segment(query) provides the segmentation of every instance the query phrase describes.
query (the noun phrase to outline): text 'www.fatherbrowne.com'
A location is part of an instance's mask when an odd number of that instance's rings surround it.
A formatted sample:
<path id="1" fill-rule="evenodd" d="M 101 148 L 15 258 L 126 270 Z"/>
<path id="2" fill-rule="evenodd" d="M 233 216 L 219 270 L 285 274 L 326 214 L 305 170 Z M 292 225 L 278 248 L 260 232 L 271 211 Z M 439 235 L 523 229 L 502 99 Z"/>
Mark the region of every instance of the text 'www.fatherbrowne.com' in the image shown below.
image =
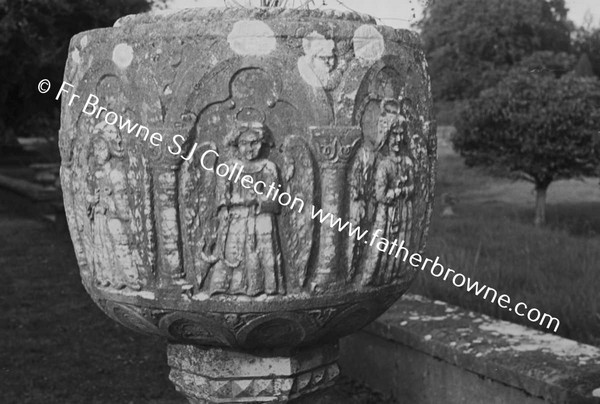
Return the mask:
<path id="1" fill-rule="evenodd" d="M 325 213 L 313 206 L 311 214 L 313 220 L 318 219 L 322 225 L 327 222 L 330 227 L 336 229 L 341 233 L 347 232 L 348 236 L 371 246 L 375 246 L 379 250 L 397 258 L 401 256 L 402 262 L 408 262 L 413 267 L 425 271 L 427 267 L 431 275 L 446 281 L 450 280 L 456 288 L 465 288 L 467 292 L 472 293 L 486 301 L 497 304 L 502 309 L 514 312 L 520 317 L 526 317 L 530 322 L 535 323 L 549 330 L 557 331 L 560 325 L 560 320 L 535 308 L 529 308 L 526 303 L 520 302 L 512 305 L 510 296 L 503 294 L 499 296 L 497 290 L 473 280 L 469 277 L 450 268 L 445 268 L 439 261 L 439 255 L 433 260 L 428 258 L 424 259 L 420 253 L 412 253 L 404 246 L 405 242 L 397 240 L 391 241 L 381 237 L 382 230 L 378 229 L 369 237 L 369 231 L 353 225 L 349 222 L 344 222 L 330 213 Z"/>

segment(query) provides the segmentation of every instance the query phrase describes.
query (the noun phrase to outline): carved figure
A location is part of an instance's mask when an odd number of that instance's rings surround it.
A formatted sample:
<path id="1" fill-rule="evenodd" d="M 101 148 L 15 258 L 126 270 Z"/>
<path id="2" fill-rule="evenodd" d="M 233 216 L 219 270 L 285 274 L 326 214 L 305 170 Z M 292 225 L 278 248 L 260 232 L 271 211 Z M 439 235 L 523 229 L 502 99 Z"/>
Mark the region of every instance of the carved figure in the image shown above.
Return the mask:
<path id="1" fill-rule="evenodd" d="M 380 240 L 376 247 L 371 248 L 367 260 L 369 267 L 363 279 L 367 284 L 376 285 L 389 283 L 397 274 L 400 268 L 400 260 L 404 257 L 390 247 L 390 243 L 395 242 L 409 244 L 412 218 L 412 196 L 414 189 L 414 165 L 411 156 L 412 145 L 406 118 L 401 112 L 401 107 L 398 101 L 386 98 L 382 103 L 382 114 L 380 118 L 380 134 L 377 149 L 380 155 L 376 162 L 374 185 L 375 211 L 372 232 L 378 235 Z"/>
<path id="2" fill-rule="evenodd" d="M 121 289 L 128 287 L 134 290 L 141 290 L 138 270 L 131 253 L 128 228 L 131 220 L 128 199 L 129 186 L 126 174 L 126 167 L 123 160 L 124 152 L 121 135 L 115 126 L 102 122 L 94 127 L 93 133 L 95 137 L 92 143 L 94 161 L 90 164 L 96 168 L 91 170 L 92 177 L 89 182 L 92 186 L 93 193 L 87 196 L 88 208 L 88 215 L 91 222 L 93 243 L 95 247 L 92 259 L 96 278 L 101 286 Z"/>
<path id="3" fill-rule="evenodd" d="M 213 266 L 209 287 L 210 295 L 221 293 L 254 296 L 262 294 L 272 295 L 285 293 L 280 244 L 277 226 L 277 216 L 282 208 L 273 198 L 273 192 L 277 191 L 281 183 L 278 166 L 263 156 L 264 146 L 268 144 L 265 125 L 254 117 L 249 120 L 237 121 L 237 128 L 226 138 L 226 143 L 237 155 L 224 163 L 233 171 L 235 167 L 242 167 L 242 179 L 249 175 L 256 187 L 247 188 L 248 181 L 237 181 L 231 176 L 218 178 L 216 190 L 218 201 L 217 206 L 220 225 L 218 233 L 218 249 L 221 255 L 217 263 Z"/>

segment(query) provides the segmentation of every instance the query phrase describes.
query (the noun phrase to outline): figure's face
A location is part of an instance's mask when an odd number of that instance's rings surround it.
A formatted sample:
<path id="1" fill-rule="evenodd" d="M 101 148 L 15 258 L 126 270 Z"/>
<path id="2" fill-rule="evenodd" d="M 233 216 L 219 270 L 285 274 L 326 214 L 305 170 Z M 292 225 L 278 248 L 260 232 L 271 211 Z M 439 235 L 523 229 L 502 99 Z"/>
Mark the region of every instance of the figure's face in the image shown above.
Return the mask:
<path id="1" fill-rule="evenodd" d="M 107 140 L 111 154 L 112 154 L 118 157 L 123 155 L 124 150 L 123 147 L 122 137 L 120 133 L 117 128 L 113 125 L 107 125 L 104 129 L 104 138 Z"/>
<path id="2" fill-rule="evenodd" d="M 401 135 L 397 129 L 396 129 L 390 134 L 389 147 L 390 151 L 396 154 L 398 154 L 401 150 Z"/>
<path id="3" fill-rule="evenodd" d="M 93 144 L 94 150 L 94 156 L 96 160 L 97 163 L 101 165 L 108 161 L 109 157 L 109 151 L 107 143 L 104 141 L 98 141 Z"/>
<path id="4" fill-rule="evenodd" d="M 250 161 L 258 158 L 260 154 L 263 144 L 263 133 L 261 129 L 249 129 L 241 135 L 238 141 L 238 149 L 241 156 L 245 159 Z"/>
<path id="5" fill-rule="evenodd" d="M 335 69 L 336 62 L 335 49 L 335 42 L 330 39 L 326 39 L 322 34 L 314 33 L 307 36 L 303 41 L 304 50 L 306 55 L 310 57 L 313 66 L 312 67 L 315 73 L 329 73 Z"/>
<path id="6" fill-rule="evenodd" d="M 324 71 L 328 73 L 334 70 L 336 62 L 336 56 L 335 58 L 333 47 L 320 47 L 315 50 L 313 57 L 313 63 L 317 71 Z"/>
<path id="7" fill-rule="evenodd" d="M 391 130 L 389 141 L 389 150 L 395 154 L 399 154 L 402 150 L 404 148 L 408 147 L 408 143 L 405 135 L 406 128 L 404 124 L 395 124 Z"/>
<path id="8" fill-rule="evenodd" d="M 385 114 L 391 114 L 396 115 L 396 116 L 400 114 L 400 108 L 396 101 L 394 100 L 389 102 L 385 103 L 384 107 Z"/>
<path id="9" fill-rule="evenodd" d="M 318 55 L 316 56 L 315 57 L 315 63 L 319 64 L 324 67 L 322 68 L 329 73 L 329 72 L 333 71 L 335 67 L 336 59 L 334 55 Z"/>

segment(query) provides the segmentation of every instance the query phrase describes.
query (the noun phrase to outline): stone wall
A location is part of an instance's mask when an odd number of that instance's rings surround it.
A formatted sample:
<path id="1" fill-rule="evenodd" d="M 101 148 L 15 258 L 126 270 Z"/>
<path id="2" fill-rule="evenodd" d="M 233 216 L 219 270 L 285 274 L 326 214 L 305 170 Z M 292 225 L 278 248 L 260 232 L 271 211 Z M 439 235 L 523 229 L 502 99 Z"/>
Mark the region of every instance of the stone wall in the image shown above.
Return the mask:
<path id="1" fill-rule="evenodd" d="M 416 295 L 407 295 L 376 321 L 362 331 L 342 340 L 340 365 L 344 374 L 367 383 L 373 388 L 391 396 L 398 403 L 424 404 L 429 403 L 462 404 L 499 403 L 600 403 L 600 349 L 519 325 L 495 319 L 438 301 L 432 301 Z"/>

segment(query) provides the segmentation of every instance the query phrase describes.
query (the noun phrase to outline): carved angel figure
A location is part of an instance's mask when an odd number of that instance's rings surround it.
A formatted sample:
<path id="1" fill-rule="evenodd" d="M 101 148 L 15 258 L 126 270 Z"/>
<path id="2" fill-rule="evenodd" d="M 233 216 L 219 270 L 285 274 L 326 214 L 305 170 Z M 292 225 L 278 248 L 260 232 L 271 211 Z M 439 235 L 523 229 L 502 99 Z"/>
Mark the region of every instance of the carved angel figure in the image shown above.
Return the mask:
<path id="1" fill-rule="evenodd" d="M 209 284 L 210 295 L 221 293 L 254 296 L 262 294 L 272 295 L 285 293 L 282 269 L 282 262 L 277 220 L 281 207 L 273 198 L 273 194 L 281 182 L 277 165 L 263 156 L 264 146 L 268 143 L 265 136 L 266 130 L 262 123 L 257 121 L 238 122 L 236 129 L 228 136 L 227 145 L 232 147 L 236 156 L 225 162 L 232 170 L 236 167 L 243 167 L 242 176 L 251 176 L 254 186 L 249 188 L 243 187 L 249 182 L 231 180 L 233 177 L 219 177 L 217 181 L 218 215 L 220 224 L 218 234 L 218 244 L 217 249 L 220 253 L 220 258 L 212 268 Z"/>
<path id="2" fill-rule="evenodd" d="M 93 193 L 87 196 L 88 208 L 88 215 L 91 222 L 93 245 L 93 266 L 97 280 L 101 286 L 121 289 L 128 287 L 134 290 L 139 290 L 141 286 L 137 267 L 130 252 L 128 227 L 131 220 L 129 207 L 127 198 L 129 190 L 126 174 L 126 168 L 123 158 L 124 154 L 121 135 L 116 127 L 103 122 L 95 126 L 93 133 L 94 137 L 92 144 L 94 161 L 90 165 L 95 168 L 91 173 L 92 177 L 89 181 L 92 185 Z"/>

